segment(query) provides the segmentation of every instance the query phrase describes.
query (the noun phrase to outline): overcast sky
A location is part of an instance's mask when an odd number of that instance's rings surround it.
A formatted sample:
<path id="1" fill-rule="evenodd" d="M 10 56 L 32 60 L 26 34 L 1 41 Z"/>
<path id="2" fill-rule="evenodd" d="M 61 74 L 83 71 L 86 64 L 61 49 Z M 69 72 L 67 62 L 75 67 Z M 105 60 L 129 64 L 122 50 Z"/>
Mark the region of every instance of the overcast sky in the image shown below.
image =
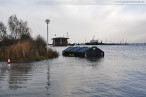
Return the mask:
<path id="1" fill-rule="evenodd" d="M 121 1 L 127 1 L 125 0 L 114 0 L 116 1 L 110 0 L 56 0 L 0 0 L 0 21 L 3 21 L 7 26 L 7 21 L 9 17 L 13 14 L 17 14 L 15 15 L 20 19 L 27 21 L 29 26 L 32 30 L 32 34 L 34 38 L 35 37 L 39 34 L 45 38 L 46 40 L 46 26 L 45 19 L 50 19 L 49 30 L 49 43 L 53 43 L 52 42 L 51 38 L 55 37 L 55 33 L 57 37 L 67 37 L 67 32 L 68 32 L 71 44 L 72 43 L 82 43 L 90 41 L 93 37 L 93 36 L 100 41 L 107 42 L 119 42 L 123 41 L 124 43 L 127 39 L 127 42 L 142 42 L 142 43 L 146 42 L 146 9 L 145 0 L 132 0 L 135 1 L 140 1 L 138 2 L 123 2 L 121 3 Z M 117 2 L 120 3 L 120 4 L 117 4 Z"/>

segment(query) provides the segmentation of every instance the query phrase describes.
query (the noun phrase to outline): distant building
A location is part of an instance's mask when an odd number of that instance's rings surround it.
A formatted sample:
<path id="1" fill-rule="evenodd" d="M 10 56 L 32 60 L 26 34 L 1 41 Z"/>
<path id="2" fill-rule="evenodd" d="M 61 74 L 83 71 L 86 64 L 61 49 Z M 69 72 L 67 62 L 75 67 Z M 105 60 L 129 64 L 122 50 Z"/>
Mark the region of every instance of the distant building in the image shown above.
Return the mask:
<path id="1" fill-rule="evenodd" d="M 60 37 L 55 37 L 57 38 L 52 38 L 53 40 L 53 46 L 67 46 L 68 42 L 68 41 L 66 40 L 70 38 Z"/>

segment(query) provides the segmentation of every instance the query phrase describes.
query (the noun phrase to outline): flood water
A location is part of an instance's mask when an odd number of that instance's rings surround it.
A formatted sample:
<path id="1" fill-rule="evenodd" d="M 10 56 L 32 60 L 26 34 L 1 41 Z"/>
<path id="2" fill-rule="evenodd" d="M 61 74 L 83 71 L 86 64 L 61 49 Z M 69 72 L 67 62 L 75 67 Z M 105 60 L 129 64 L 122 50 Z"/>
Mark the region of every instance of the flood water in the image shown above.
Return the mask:
<path id="1" fill-rule="evenodd" d="M 118 46 L 97 46 L 105 52 L 105 57 L 97 59 L 92 59 L 73 57 L 63 57 L 61 54 L 61 51 L 68 47 L 54 47 L 60 54 L 58 58 L 47 60 L 39 62 L 27 63 L 11 63 L 11 67 L 8 68 L 7 62 L 0 62 L 0 97 L 106 97 L 104 96 L 111 97 L 146 97 L 146 45 L 138 45 L 140 46 L 132 45 L 122 45 Z"/>

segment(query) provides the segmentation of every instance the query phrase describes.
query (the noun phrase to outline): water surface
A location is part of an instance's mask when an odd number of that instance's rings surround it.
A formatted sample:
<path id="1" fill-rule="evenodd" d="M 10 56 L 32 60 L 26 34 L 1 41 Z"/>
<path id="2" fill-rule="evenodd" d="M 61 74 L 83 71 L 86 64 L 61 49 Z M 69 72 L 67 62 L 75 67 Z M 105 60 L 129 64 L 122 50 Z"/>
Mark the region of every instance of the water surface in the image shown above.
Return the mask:
<path id="1" fill-rule="evenodd" d="M 105 97 L 103 96 L 112 97 L 146 97 L 146 83 L 145 85 L 146 79 L 146 45 L 140 45 L 139 46 L 133 45 L 123 45 L 121 46 L 97 46 L 105 52 L 105 57 L 96 59 L 90 59 L 74 57 L 62 57 L 61 52 L 67 47 L 57 47 L 53 48 L 60 52 L 60 56 L 57 58 L 38 62 L 28 63 L 12 63 L 9 69 L 6 62 L 0 62 L 0 97 L 57 97 Z"/>

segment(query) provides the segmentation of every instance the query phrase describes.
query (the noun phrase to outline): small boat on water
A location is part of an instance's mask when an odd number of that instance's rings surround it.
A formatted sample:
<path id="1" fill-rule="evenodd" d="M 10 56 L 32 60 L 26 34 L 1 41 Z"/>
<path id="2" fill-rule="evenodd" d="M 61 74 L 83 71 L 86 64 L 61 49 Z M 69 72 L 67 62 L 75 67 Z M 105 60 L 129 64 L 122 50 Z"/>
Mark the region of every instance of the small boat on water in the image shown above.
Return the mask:
<path id="1" fill-rule="evenodd" d="M 89 40 L 91 41 L 85 44 L 88 45 L 98 45 L 98 43 L 99 45 L 98 40 Z"/>
<path id="2" fill-rule="evenodd" d="M 98 40 L 94 40 L 95 36 L 94 35 L 92 40 L 89 40 L 91 41 L 84 44 L 89 45 L 102 45 L 103 44 L 101 40 L 100 44 Z"/>

